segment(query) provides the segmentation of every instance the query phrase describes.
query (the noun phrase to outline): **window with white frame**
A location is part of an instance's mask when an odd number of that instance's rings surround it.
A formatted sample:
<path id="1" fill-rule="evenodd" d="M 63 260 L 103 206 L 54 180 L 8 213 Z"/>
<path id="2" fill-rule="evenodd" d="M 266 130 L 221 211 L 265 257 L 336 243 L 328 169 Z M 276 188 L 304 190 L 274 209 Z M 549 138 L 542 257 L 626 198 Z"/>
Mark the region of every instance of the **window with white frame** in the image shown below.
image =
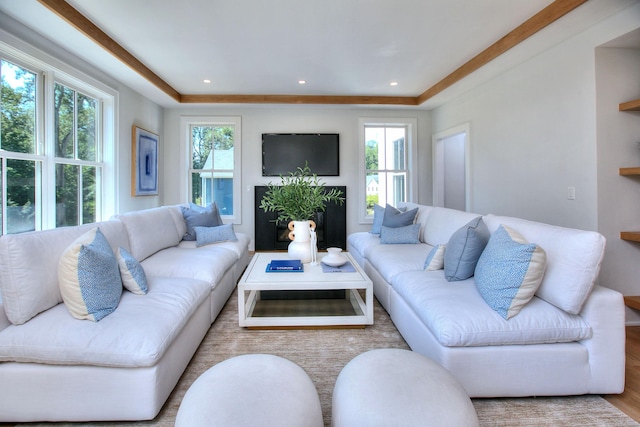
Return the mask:
<path id="1" fill-rule="evenodd" d="M 360 119 L 361 147 L 361 167 L 364 182 L 361 203 L 361 216 L 362 222 L 370 222 L 373 217 L 373 208 L 376 203 L 384 207 L 387 203 L 396 207 L 399 202 L 412 201 L 415 186 L 413 182 L 415 178 L 411 173 L 411 164 L 414 157 L 416 133 L 416 119 L 395 119 L 391 120 L 369 119 Z"/>
<path id="2" fill-rule="evenodd" d="M 108 113 L 103 109 L 105 95 L 79 80 L 57 71 L 38 60 L 22 55 L 19 61 L 0 50 L 1 93 L 0 98 L 0 197 L 1 234 L 6 234 L 96 222 L 105 216 L 102 211 L 104 192 L 104 145 L 103 122 L 108 114 L 113 115 L 113 97 L 109 101 Z"/>
<path id="3" fill-rule="evenodd" d="M 205 207 L 215 201 L 222 217 L 232 219 L 240 217 L 240 153 L 241 129 L 239 117 L 230 117 L 218 118 L 214 117 L 200 118 L 183 118 L 183 125 L 188 136 L 189 158 L 189 202 Z"/>

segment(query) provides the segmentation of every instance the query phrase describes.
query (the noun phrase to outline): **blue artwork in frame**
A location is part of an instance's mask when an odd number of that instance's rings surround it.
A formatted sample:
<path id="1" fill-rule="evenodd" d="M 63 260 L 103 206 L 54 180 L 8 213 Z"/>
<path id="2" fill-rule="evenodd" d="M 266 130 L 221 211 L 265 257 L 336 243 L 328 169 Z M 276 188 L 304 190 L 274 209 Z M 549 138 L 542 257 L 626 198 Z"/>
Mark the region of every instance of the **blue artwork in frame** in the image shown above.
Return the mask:
<path id="1" fill-rule="evenodd" d="M 159 136 L 134 125 L 132 131 L 132 196 L 158 195 L 158 154 Z"/>

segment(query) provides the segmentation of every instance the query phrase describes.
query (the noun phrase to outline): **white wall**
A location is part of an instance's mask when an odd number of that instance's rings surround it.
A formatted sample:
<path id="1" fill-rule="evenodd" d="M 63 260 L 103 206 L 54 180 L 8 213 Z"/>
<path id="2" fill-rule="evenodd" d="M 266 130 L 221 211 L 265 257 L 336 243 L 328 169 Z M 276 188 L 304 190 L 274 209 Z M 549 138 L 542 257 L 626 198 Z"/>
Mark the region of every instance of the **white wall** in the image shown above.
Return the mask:
<path id="1" fill-rule="evenodd" d="M 117 192 L 119 204 L 118 209 L 119 213 L 156 207 L 163 204 L 163 183 L 168 172 L 162 165 L 164 164 L 165 142 L 163 135 L 163 117 L 164 109 L 135 92 L 125 87 L 121 87 L 119 91 L 119 103 L 118 150 L 118 159 L 119 179 Z M 132 154 L 131 150 L 132 142 L 132 129 L 134 125 L 159 135 L 158 171 L 159 175 L 159 196 L 131 196 L 132 175 L 131 170 Z"/>
<path id="2" fill-rule="evenodd" d="M 620 231 L 640 231 L 640 177 L 621 177 L 618 172 L 620 167 L 640 167 L 640 112 L 619 112 L 619 103 L 640 98 L 640 49 L 598 48 L 596 52 L 598 163 L 598 230 L 608 239 L 605 259 L 600 276 L 600 283 L 620 291 L 627 295 L 640 295 L 640 244 L 619 239 Z M 627 309 L 627 322 L 640 324 L 640 316 L 636 310 Z"/>
<path id="3" fill-rule="evenodd" d="M 432 120 L 434 131 L 440 131 L 466 122 L 470 122 L 472 211 L 518 216 L 560 225 L 597 230 L 597 177 L 594 48 L 601 44 L 638 27 L 640 14 L 640 5 L 635 5 L 609 18 L 568 40 L 512 69 L 483 85 L 433 111 Z M 575 187 L 576 200 L 567 200 L 567 194 L 569 186 Z"/>
<path id="4" fill-rule="evenodd" d="M 471 162 L 473 202 L 472 211 L 516 216 L 563 226 L 602 231 L 609 242 L 599 283 L 627 294 L 640 294 L 640 247 L 619 240 L 618 234 L 621 229 L 640 229 L 640 180 L 617 177 L 618 167 L 632 164 L 640 166 L 640 147 L 635 147 L 632 140 L 640 140 L 637 113 L 617 113 L 617 103 L 640 97 L 640 73 L 635 52 L 596 51 L 598 46 L 640 27 L 640 3 L 604 20 L 589 29 L 518 66 L 451 102 L 432 111 L 432 124 L 434 133 L 470 121 Z M 576 200 L 567 200 L 568 186 L 575 186 Z M 596 72 L 608 78 L 599 78 L 596 92 Z M 613 115 L 612 125 L 602 126 Z"/>
<path id="5" fill-rule="evenodd" d="M 368 230 L 371 226 L 360 224 L 356 208 L 359 179 L 358 155 L 359 157 L 358 124 L 358 117 L 390 117 L 417 118 L 418 151 L 416 168 L 419 199 L 421 203 L 431 204 L 431 153 L 430 140 L 431 136 L 430 113 L 425 111 L 396 109 L 359 109 L 342 107 L 294 106 L 269 106 L 248 107 L 229 106 L 170 109 L 165 111 L 164 144 L 165 154 L 163 192 L 165 204 L 183 203 L 187 201 L 187 192 L 185 188 L 180 188 L 177 177 L 172 173 L 178 169 L 176 162 L 180 157 L 180 139 L 179 128 L 181 116 L 240 116 L 242 121 L 242 213 L 241 224 L 234 225 L 234 230 L 254 236 L 254 186 L 280 182 L 278 177 L 262 177 L 261 172 L 261 133 L 314 132 L 335 132 L 340 134 L 340 177 L 321 177 L 327 185 L 347 185 L 347 233 Z"/>

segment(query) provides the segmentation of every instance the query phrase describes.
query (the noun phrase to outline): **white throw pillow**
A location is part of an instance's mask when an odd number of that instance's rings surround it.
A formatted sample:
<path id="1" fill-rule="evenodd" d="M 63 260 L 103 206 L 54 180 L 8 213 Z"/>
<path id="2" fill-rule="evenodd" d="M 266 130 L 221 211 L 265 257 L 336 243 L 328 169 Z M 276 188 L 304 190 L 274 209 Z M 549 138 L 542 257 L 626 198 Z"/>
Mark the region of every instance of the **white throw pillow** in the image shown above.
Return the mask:
<path id="1" fill-rule="evenodd" d="M 424 265 L 424 270 L 429 271 L 439 270 L 444 268 L 444 256 L 446 248 L 446 245 L 442 244 L 434 246 L 427 256 Z"/>
<path id="2" fill-rule="evenodd" d="M 58 272 L 58 280 L 63 300 L 71 315 L 76 318 L 98 321 L 115 311 L 119 303 L 122 292 L 122 284 L 117 260 L 107 240 L 102 233 L 99 228 L 94 228 L 77 239 L 64 251 L 60 258 Z"/>
<path id="3" fill-rule="evenodd" d="M 117 254 L 119 268 L 123 285 L 126 289 L 135 294 L 140 295 L 147 294 L 148 290 L 146 275 L 143 268 L 137 260 L 124 248 L 120 247 Z"/>

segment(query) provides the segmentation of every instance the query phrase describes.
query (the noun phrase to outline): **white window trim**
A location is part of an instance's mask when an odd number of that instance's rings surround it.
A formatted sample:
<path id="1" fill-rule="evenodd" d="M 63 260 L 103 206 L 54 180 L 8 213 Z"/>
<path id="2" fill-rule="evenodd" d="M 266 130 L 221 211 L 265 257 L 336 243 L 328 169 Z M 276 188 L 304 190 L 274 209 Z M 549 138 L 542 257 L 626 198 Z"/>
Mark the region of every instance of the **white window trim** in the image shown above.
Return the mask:
<path id="1" fill-rule="evenodd" d="M 180 199 L 184 203 L 189 203 L 191 193 L 189 175 L 191 156 L 190 135 L 189 130 L 191 125 L 216 126 L 221 126 L 230 125 L 234 126 L 234 166 L 233 197 L 234 203 L 233 210 L 234 214 L 221 216 L 226 223 L 241 224 L 242 213 L 241 151 L 242 133 L 241 116 L 180 116 L 180 157 L 179 161 L 180 165 L 179 183 L 180 187 Z"/>
<path id="2" fill-rule="evenodd" d="M 365 164 L 365 147 L 364 143 L 365 135 L 365 126 L 379 126 L 383 127 L 392 126 L 406 126 L 408 130 L 407 135 L 407 166 L 408 174 L 407 191 L 408 203 L 417 200 L 417 182 L 418 176 L 414 166 L 417 160 L 417 118 L 392 118 L 370 117 L 362 117 L 358 120 L 359 170 L 359 199 L 357 205 L 359 213 L 358 214 L 360 224 L 371 224 L 373 221 L 373 215 L 366 215 L 366 187 Z"/>
<path id="3" fill-rule="evenodd" d="M 118 153 L 118 147 L 116 143 L 116 131 L 118 123 L 118 92 L 112 88 L 71 66 L 23 41 L 0 28 L 0 51 L 8 60 L 15 60 L 18 64 L 30 69 L 40 70 L 41 74 L 45 76 L 43 91 L 45 100 L 38 111 L 38 120 L 43 126 L 39 126 L 37 135 L 38 141 L 46 152 L 42 165 L 42 174 L 51 174 L 53 170 L 53 157 L 48 155 L 53 147 L 52 132 L 43 133 L 42 129 L 53 129 L 53 112 L 46 108 L 45 103 L 52 99 L 54 81 L 70 84 L 85 93 L 100 99 L 102 103 L 101 132 L 102 156 L 101 160 L 103 164 L 101 183 L 102 198 L 96 202 L 96 221 L 105 220 L 119 212 L 119 201 L 116 193 L 119 186 Z M 55 179 L 43 183 L 41 190 L 42 216 L 40 224 L 36 224 L 36 229 L 48 229 L 55 228 Z"/>

